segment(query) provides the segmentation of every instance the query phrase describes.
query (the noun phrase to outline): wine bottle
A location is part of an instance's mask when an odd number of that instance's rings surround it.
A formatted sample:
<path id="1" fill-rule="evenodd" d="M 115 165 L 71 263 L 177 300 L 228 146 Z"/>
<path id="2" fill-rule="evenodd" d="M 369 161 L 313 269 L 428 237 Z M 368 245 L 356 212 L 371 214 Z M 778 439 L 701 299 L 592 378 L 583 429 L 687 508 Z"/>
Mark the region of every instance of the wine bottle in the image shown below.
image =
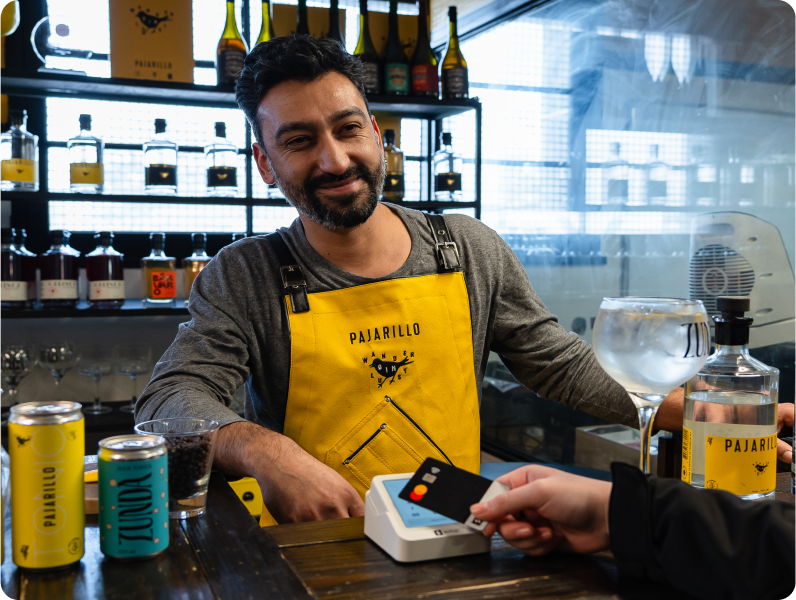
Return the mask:
<path id="1" fill-rule="evenodd" d="M 268 41 L 276 37 L 273 28 L 273 20 L 271 10 L 270 0 L 262 0 L 262 20 L 261 29 L 255 44 Z"/>
<path id="2" fill-rule="evenodd" d="M 341 45 L 345 46 L 345 41 L 344 36 L 340 28 L 339 11 L 339 4 L 338 0 L 331 0 L 331 3 L 329 11 L 329 31 L 327 37 L 338 41 Z"/>
<path id="3" fill-rule="evenodd" d="M 52 308 L 75 307 L 78 302 L 79 261 L 80 253 L 69 245 L 70 232 L 65 230 L 51 230 L 51 249 L 39 256 L 40 276 L 40 297 L 43 308 Z"/>
<path id="4" fill-rule="evenodd" d="M 236 24 L 234 0 L 227 0 L 226 7 L 226 21 L 224 30 L 217 46 L 216 61 L 217 81 L 218 85 L 235 85 L 242 69 L 247 52 L 247 47 L 239 32 Z"/>
<path id="5" fill-rule="evenodd" d="M 106 309 L 111 308 L 119 308 L 123 306 L 125 297 L 123 259 L 123 255 L 114 249 L 112 245 L 114 234 L 109 231 L 96 232 L 94 236 L 98 246 L 86 256 L 87 298 L 91 307 Z"/>
<path id="6" fill-rule="evenodd" d="M 438 61 L 430 45 L 428 26 L 428 0 L 420 0 L 417 41 L 411 61 L 411 94 L 419 96 L 435 96 L 439 95 L 438 72 Z"/>
<path id="7" fill-rule="evenodd" d="M 308 24 L 307 7 L 306 0 L 298 0 L 297 21 L 296 34 L 300 34 L 309 35 L 310 32 Z"/>
<path id="8" fill-rule="evenodd" d="M 390 0 L 388 23 L 388 37 L 382 58 L 382 69 L 384 80 L 384 92 L 391 95 L 407 95 L 409 90 L 409 64 L 400 39 L 398 28 L 397 0 Z"/>
<path id="9" fill-rule="evenodd" d="M 443 99 L 469 98 L 468 67 L 460 49 L 457 30 L 457 10 L 455 6 L 449 6 L 450 29 L 449 40 L 445 56 L 440 67 L 440 75 Z"/>
<path id="10" fill-rule="evenodd" d="M 403 200 L 405 190 L 404 179 L 404 153 L 395 145 L 396 139 L 395 129 L 386 129 L 384 132 L 384 155 L 387 167 L 384 185 L 382 195 L 382 200 Z"/>
<path id="11" fill-rule="evenodd" d="M 380 92 L 379 78 L 379 58 L 377 54 L 370 34 L 368 16 L 367 0 L 360 0 L 360 14 L 359 18 L 360 30 L 359 37 L 354 54 L 363 64 L 364 70 L 364 80 L 363 82 L 366 93 L 377 94 Z"/>

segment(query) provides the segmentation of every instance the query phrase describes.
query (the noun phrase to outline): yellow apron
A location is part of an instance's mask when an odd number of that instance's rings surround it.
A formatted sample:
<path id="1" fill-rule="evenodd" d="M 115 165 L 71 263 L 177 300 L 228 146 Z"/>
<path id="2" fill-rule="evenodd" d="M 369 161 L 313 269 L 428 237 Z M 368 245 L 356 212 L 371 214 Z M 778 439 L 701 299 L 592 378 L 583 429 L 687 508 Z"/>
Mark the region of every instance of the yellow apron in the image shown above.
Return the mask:
<path id="1" fill-rule="evenodd" d="M 441 264 L 440 273 L 378 282 L 343 289 L 307 294 L 293 283 L 304 283 L 302 272 L 282 240 L 270 239 L 282 262 L 283 281 L 291 299 L 286 304 L 291 336 L 291 364 L 284 432 L 307 452 L 342 475 L 363 498 L 374 475 L 414 472 L 426 457 L 433 457 L 478 474 L 480 463 L 480 418 L 473 359 L 471 320 L 465 278 L 458 266 L 458 250 L 447 238 L 443 220 L 436 219 L 437 252 Z M 264 506 L 260 522 L 261 526 L 276 524 Z"/>

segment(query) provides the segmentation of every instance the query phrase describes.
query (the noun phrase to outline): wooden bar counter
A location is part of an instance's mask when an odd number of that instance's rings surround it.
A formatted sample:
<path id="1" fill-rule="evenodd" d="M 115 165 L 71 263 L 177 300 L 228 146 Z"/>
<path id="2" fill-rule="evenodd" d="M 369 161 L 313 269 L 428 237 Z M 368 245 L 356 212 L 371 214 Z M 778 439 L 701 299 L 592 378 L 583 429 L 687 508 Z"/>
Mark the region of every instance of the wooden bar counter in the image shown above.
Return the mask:
<path id="1" fill-rule="evenodd" d="M 159 558 L 137 562 L 119 562 L 104 558 L 100 550 L 96 515 L 87 516 L 85 557 L 73 568 L 47 573 L 27 573 L 14 567 L 11 557 L 10 518 L 5 520 L 5 561 L 2 566 L 2 588 L 9 597 L 21 600 L 127 600 L 164 599 L 197 600 L 232 600 L 297 598 L 374 599 L 420 598 L 464 599 L 487 598 L 671 599 L 685 597 L 674 589 L 649 583 L 619 579 L 612 555 L 608 552 L 585 556 L 559 553 L 540 558 L 527 557 L 495 536 L 491 553 L 412 564 L 397 563 L 364 536 L 362 518 L 285 525 L 261 529 L 220 474 L 212 474 L 206 514 L 198 518 L 170 522 L 170 548 Z M 789 473 L 779 473 L 777 498 L 792 502 Z"/>

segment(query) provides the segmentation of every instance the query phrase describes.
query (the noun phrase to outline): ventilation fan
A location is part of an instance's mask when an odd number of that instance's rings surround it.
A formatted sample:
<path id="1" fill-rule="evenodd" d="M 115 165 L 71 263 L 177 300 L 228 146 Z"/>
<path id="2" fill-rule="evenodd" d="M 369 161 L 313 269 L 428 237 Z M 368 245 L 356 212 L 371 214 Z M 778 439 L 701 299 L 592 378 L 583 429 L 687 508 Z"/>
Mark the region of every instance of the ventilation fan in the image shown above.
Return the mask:
<path id="1" fill-rule="evenodd" d="M 716 297 L 724 295 L 749 296 L 751 301 L 750 315 L 755 319 L 750 331 L 750 347 L 754 348 L 794 341 L 796 292 L 793 272 L 779 231 L 774 225 L 751 215 L 735 212 L 700 214 L 692 222 L 689 280 L 690 298 L 702 300 L 710 316 L 716 315 Z"/>

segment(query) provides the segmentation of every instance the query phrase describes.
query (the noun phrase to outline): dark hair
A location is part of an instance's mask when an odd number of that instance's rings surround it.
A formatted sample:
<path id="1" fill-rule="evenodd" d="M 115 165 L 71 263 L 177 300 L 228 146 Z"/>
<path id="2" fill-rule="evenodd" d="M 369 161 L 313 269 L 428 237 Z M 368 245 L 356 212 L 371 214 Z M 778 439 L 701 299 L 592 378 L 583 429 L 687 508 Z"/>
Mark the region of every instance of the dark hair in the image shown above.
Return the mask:
<path id="1" fill-rule="evenodd" d="M 292 34 L 288 36 L 281 36 L 255 46 L 247 56 L 236 87 L 236 99 L 239 107 L 245 114 L 253 130 L 257 142 L 265 152 L 265 148 L 257 117 L 259 103 L 269 90 L 283 82 L 296 80 L 310 82 L 330 72 L 337 72 L 347 77 L 359 91 L 370 113 L 363 85 L 364 70 L 361 62 L 356 58 L 345 51 L 340 43 L 332 39 L 320 39 L 313 36 Z"/>

